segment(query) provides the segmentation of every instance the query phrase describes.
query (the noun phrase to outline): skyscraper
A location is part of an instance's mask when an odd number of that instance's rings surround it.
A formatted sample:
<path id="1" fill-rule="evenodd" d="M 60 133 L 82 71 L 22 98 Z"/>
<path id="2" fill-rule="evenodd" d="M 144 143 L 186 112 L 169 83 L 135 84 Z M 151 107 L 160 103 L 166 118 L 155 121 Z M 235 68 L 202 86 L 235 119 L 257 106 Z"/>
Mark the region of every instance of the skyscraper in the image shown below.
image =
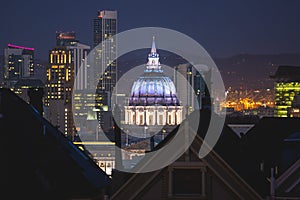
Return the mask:
<path id="1" fill-rule="evenodd" d="M 193 92 L 192 88 L 194 85 L 193 72 L 194 70 L 192 65 L 188 64 L 181 64 L 179 65 L 174 67 L 175 71 L 174 77 L 175 85 L 177 89 L 178 93 L 178 95 L 180 98 L 184 107 L 184 112 L 185 114 L 190 113 L 195 109 L 194 107 L 194 103 L 195 99 L 193 97 Z"/>
<path id="2" fill-rule="evenodd" d="M 78 90 L 83 90 L 88 87 L 87 80 L 89 77 L 88 67 L 86 59 L 90 48 L 89 46 L 79 43 L 76 39 L 75 32 L 56 32 L 56 42 L 57 46 L 50 51 L 49 56 L 49 67 L 47 70 L 46 92 L 45 105 L 47 107 L 46 118 L 61 131 L 71 138 L 73 138 L 75 131 L 75 127 L 74 123 L 72 105 L 77 102 L 72 102 L 72 93 L 76 76 L 78 74 L 80 74 L 76 82 L 75 88 Z"/>
<path id="3" fill-rule="evenodd" d="M 210 71 L 207 66 L 199 66 L 201 69 L 201 73 L 192 65 L 189 63 L 185 63 L 174 67 L 175 71 L 174 78 L 175 85 L 178 90 L 178 95 L 182 102 L 185 109 L 185 113 L 188 114 L 197 109 L 201 109 L 205 108 L 210 107 L 210 102 L 207 102 L 207 99 L 209 99 L 209 94 L 208 89 L 203 76 L 208 80 L 210 80 Z"/>
<path id="4" fill-rule="evenodd" d="M 13 87 L 13 86 L 19 79 L 32 77 L 34 74 L 34 48 L 32 48 L 10 44 L 8 44 L 6 49 L 4 51 L 4 57 L 5 61 L 4 66 L 4 78 L 7 82 L 8 83 L 7 87 Z"/>
<path id="5" fill-rule="evenodd" d="M 117 77 L 117 65 L 115 60 L 117 51 L 116 48 L 116 41 L 113 37 L 117 32 L 117 11 L 101 10 L 103 11 L 99 11 L 96 19 L 94 19 L 94 39 L 95 57 L 94 62 L 95 66 L 100 72 L 100 74 L 95 73 L 95 77 L 94 78 L 95 82 L 93 87 L 97 89 L 97 94 L 100 96 L 101 102 L 97 102 L 101 105 L 98 116 L 101 127 L 104 125 L 104 118 L 110 118 L 109 113 L 112 109 L 110 103 L 110 99 L 113 90 L 116 85 Z"/>
<path id="6" fill-rule="evenodd" d="M 110 92 L 112 91 L 116 83 L 116 61 L 114 60 L 116 56 L 116 42 L 113 37 L 117 32 L 117 11 L 109 11 L 103 10 L 105 11 L 99 11 L 96 19 L 94 19 L 94 37 L 95 59 L 95 64 L 97 68 L 101 68 L 101 72 L 103 72 L 103 76 L 98 74 L 97 81 L 99 81 L 97 84 L 99 89 Z M 103 44 L 99 47 L 100 42 Z"/>
<path id="7" fill-rule="evenodd" d="M 49 54 L 49 66 L 47 70 L 46 92 L 45 105 L 47 107 L 46 118 L 55 126 L 62 132 L 67 136 L 73 137 L 75 131 L 74 126 L 72 111 L 72 103 L 71 99 L 72 95 L 72 89 L 74 81 L 74 63 L 72 59 L 72 51 L 64 47 L 55 47 Z"/>

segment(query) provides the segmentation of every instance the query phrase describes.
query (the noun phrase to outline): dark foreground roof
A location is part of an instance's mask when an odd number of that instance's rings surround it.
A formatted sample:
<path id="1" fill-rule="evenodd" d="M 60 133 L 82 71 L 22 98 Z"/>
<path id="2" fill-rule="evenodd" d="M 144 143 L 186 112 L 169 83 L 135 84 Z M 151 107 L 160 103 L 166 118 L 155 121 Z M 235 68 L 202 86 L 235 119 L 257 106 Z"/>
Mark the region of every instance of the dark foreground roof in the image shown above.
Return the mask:
<path id="1" fill-rule="evenodd" d="M 281 196 L 300 197 L 300 186 L 296 187 L 297 180 L 300 173 L 300 142 L 299 138 L 300 124 L 300 118 L 283 118 L 265 117 L 256 122 L 254 127 L 245 135 L 241 138 L 236 135 L 226 124 L 223 128 L 222 134 L 213 150 L 203 160 L 209 162 L 211 167 L 221 167 L 217 170 L 222 174 L 226 172 L 225 167 L 227 163 L 233 171 L 251 187 L 244 188 L 253 188 L 261 197 L 266 198 L 270 195 L 270 169 L 276 167 L 277 171 L 275 175 L 276 181 L 276 195 Z M 148 174 L 144 175 L 138 175 L 116 171 L 113 177 L 112 192 L 116 200 L 136 184 L 134 180 L 140 180 L 139 184 L 148 179 Z M 210 118 L 210 112 L 205 111 L 201 111 L 201 118 L 198 131 L 197 136 L 190 148 L 193 148 L 197 138 L 205 138 Z M 168 135 L 165 139 L 155 147 L 153 151 L 157 150 L 166 145 L 172 140 L 178 130 L 176 129 Z M 211 159 L 215 155 L 220 156 L 220 161 L 221 165 L 211 165 L 217 160 Z M 137 164 L 136 169 L 144 164 L 147 164 L 147 160 L 142 160 Z M 289 191 L 290 187 L 294 190 Z M 125 183 L 128 186 L 124 187 Z M 125 189 L 122 191 L 121 187 Z M 137 178 L 131 178 L 135 176 Z"/>
<path id="2" fill-rule="evenodd" d="M 7 195 L 12 199 L 19 199 L 20 195 L 24 199 L 63 199 L 86 198 L 92 198 L 102 196 L 105 187 L 109 184 L 110 180 L 108 176 L 83 152 L 47 121 L 31 106 L 27 104 L 12 92 L 6 89 L 0 89 L 0 124 L 2 148 L 1 153 L 3 170 L 1 177 L 1 186 L 2 196 Z"/>
<path id="3" fill-rule="evenodd" d="M 286 118 L 264 117 L 252 128 L 242 138 L 238 138 L 234 132 L 225 126 L 218 142 L 214 149 L 244 180 L 263 196 L 269 195 L 270 189 L 270 183 L 269 181 L 271 168 L 276 168 L 275 179 L 283 175 L 300 157 L 300 143 L 296 136 L 300 129 L 300 118 Z M 284 178 L 288 178 L 286 174 Z M 298 168 L 298 173 L 300 172 Z"/>

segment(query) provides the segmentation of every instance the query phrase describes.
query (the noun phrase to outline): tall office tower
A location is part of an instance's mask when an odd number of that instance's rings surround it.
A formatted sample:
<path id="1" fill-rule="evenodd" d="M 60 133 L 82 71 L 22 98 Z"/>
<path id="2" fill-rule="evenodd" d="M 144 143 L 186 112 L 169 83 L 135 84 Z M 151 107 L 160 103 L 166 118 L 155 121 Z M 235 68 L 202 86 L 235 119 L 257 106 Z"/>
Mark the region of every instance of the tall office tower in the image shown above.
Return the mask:
<path id="1" fill-rule="evenodd" d="M 117 77 L 117 66 L 115 58 L 116 58 L 116 41 L 113 37 L 117 32 L 117 11 L 102 10 L 98 12 L 98 15 L 96 19 L 94 19 L 94 39 L 95 57 L 94 62 L 95 68 L 101 72 L 101 74 L 95 73 L 95 82 L 93 88 L 97 87 L 97 93 L 102 102 L 98 102 L 101 106 L 100 105 L 99 121 L 101 126 L 105 125 L 104 124 L 105 118 L 110 118 L 109 114 L 112 109 L 110 105 L 110 101 L 111 95 L 113 90 L 116 85 Z"/>
<path id="2" fill-rule="evenodd" d="M 76 40 L 76 36 L 75 32 L 67 32 L 57 31 L 56 34 L 56 46 L 71 46 L 77 44 L 75 43 L 79 41 Z"/>
<path id="3" fill-rule="evenodd" d="M 4 51 L 4 79 L 9 82 L 8 83 L 7 87 L 13 87 L 13 86 L 19 79 L 32 77 L 34 74 L 34 48 L 19 46 L 11 44 L 8 44 L 7 48 Z"/>
<path id="4" fill-rule="evenodd" d="M 46 116 L 47 119 L 62 132 L 67 136 L 71 138 L 74 136 L 75 131 L 73 118 L 72 111 L 72 89 L 74 81 L 74 63 L 72 57 L 72 50 L 66 48 L 62 46 L 60 47 L 56 47 L 50 51 L 49 56 L 49 66 L 47 70 L 46 92 L 45 105 L 47 109 Z"/>
<path id="5" fill-rule="evenodd" d="M 275 109 L 274 116 L 277 117 L 294 117 L 299 115 L 300 109 L 299 105 L 300 85 L 300 67 L 292 66 L 279 66 L 274 76 L 271 77 L 275 79 Z"/>
<path id="6" fill-rule="evenodd" d="M 207 108 L 209 101 L 207 103 L 207 99 L 209 99 L 209 94 L 207 86 L 203 78 L 210 80 L 210 70 L 205 66 L 199 66 L 201 69 L 201 73 L 194 68 L 191 64 L 187 63 L 185 64 L 181 64 L 174 67 L 175 71 L 174 78 L 174 82 L 177 89 L 178 98 L 179 98 L 181 102 L 184 107 L 185 114 L 189 114 L 196 109 L 200 109 Z M 203 74 L 206 77 L 202 77 Z"/>
<path id="7" fill-rule="evenodd" d="M 46 117 L 52 124 L 56 126 L 69 137 L 73 139 L 75 128 L 73 116 L 73 103 L 75 106 L 74 114 L 81 114 L 87 109 L 84 109 L 86 105 L 90 105 L 92 103 L 85 102 L 87 94 L 85 92 L 85 96 L 76 96 L 74 102 L 72 102 L 72 93 L 73 89 L 85 91 L 88 87 L 88 80 L 90 77 L 89 66 L 86 59 L 90 50 L 89 46 L 79 43 L 75 36 L 75 32 L 56 32 L 56 42 L 57 46 L 50 52 L 49 59 L 49 67 L 47 70 L 46 93 L 45 103 L 46 109 Z M 76 75 L 78 75 L 76 83 L 75 81 Z M 87 117 L 87 113 L 85 113 L 85 117 Z"/>
<path id="8" fill-rule="evenodd" d="M 103 72 L 102 76 L 98 75 L 97 79 L 98 83 L 96 83 L 99 89 L 104 91 L 111 92 L 116 84 L 116 62 L 114 59 L 116 56 L 116 42 L 113 37 L 117 32 L 117 11 L 110 11 L 104 10 L 98 12 L 98 15 L 96 19 L 94 19 L 94 37 L 95 59 L 95 67 L 101 68 L 101 72 Z M 102 46 L 98 46 L 101 42 Z"/>
<path id="9" fill-rule="evenodd" d="M 74 69 L 75 81 L 73 90 L 74 92 L 74 96 L 72 104 L 73 104 L 73 110 L 75 117 L 76 122 L 77 120 L 76 126 L 77 130 L 84 131 L 88 131 L 91 127 L 88 122 L 92 121 L 92 117 L 96 113 L 92 111 L 95 109 L 95 99 L 96 97 L 95 90 L 92 90 L 90 86 L 90 80 L 94 78 L 91 71 L 90 63 L 88 63 L 88 54 L 90 50 L 89 46 L 76 42 L 76 44 L 71 46 L 67 46 L 68 49 L 72 51 L 72 56 L 74 63 Z"/>
<path id="10" fill-rule="evenodd" d="M 192 88 L 194 84 L 193 73 L 193 66 L 189 64 L 182 64 L 174 67 L 175 71 L 174 78 L 175 86 L 177 89 L 178 98 L 179 98 L 181 102 L 184 107 L 184 114 L 188 114 L 192 112 L 195 108 L 194 107 L 194 103 L 195 99 L 193 97 L 193 88 Z"/>
<path id="11" fill-rule="evenodd" d="M 73 43 L 75 44 L 70 45 L 66 45 L 67 49 L 68 49 L 72 51 L 72 56 L 74 63 L 74 74 L 75 76 L 78 75 L 75 87 L 75 89 L 79 90 L 83 90 L 88 89 L 89 86 L 88 79 L 90 79 L 91 73 L 89 70 L 89 66 L 86 59 L 90 50 L 90 46 L 77 42 Z"/>

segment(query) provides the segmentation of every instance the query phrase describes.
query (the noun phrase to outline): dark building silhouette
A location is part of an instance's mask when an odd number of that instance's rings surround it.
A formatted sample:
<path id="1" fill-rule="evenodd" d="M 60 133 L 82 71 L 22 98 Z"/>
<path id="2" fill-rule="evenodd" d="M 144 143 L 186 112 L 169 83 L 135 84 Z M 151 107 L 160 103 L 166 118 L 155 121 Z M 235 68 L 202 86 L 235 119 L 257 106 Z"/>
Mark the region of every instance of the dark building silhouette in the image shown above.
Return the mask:
<path id="1" fill-rule="evenodd" d="M 299 149 L 300 143 L 300 138 L 298 133 L 300 129 L 300 118 L 287 118 L 265 117 L 259 120 L 249 119 L 251 118 L 241 120 L 240 118 L 234 119 L 228 119 L 221 136 L 217 144 L 214 149 L 241 177 L 263 197 L 271 196 L 271 184 L 269 180 L 273 176 L 276 183 L 273 188 L 275 192 L 273 197 L 279 199 L 285 197 L 295 198 L 300 197 L 299 186 L 295 177 L 296 174 L 300 172 L 300 165 L 299 161 L 300 157 Z M 251 122 L 254 126 L 240 137 L 231 129 L 228 123 L 243 124 Z M 276 184 L 280 180 L 285 180 L 285 183 Z M 274 174 L 270 174 L 272 170 Z M 290 170 L 290 174 L 286 173 Z M 286 190 L 290 187 L 290 191 Z M 282 189 L 284 186 L 285 190 Z"/>
<path id="2" fill-rule="evenodd" d="M 1 172 L 1 177 L 2 195 L 9 199 L 74 199 L 78 198 L 87 199 L 104 199 L 105 192 L 110 180 L 106 174 L 101 170 L 85 152 L 84 148 L 76 146 L 46 120 L 41 117 L 40 113 L 29 105 L 8 89 L 0 89 L 0 128 L 2 135 L 2 141 L 5 147 L 1 152 L 4 168 Z"/>
<path id="3" fill-rule="evenodd" d="M 30 104 L 36 109 L 37 109 L 40 114 L 43 115 L 43 107 L 44 89 L 44 85 L 42 81 L 38 79 L 21 79 L 15 84 L 14 88 L 14 92 L 26 102 Z"/>
<path id="4" fill-rule="evenodd" d="M 211 151 L 205 158 L 199 160 L 198 152 L 206 133 L 210 118 L 211 110 L 202 110 L 201 117 L 198 133 L 188 150 L 179 158 L 173 163 L 163 168 L 156 171 L 145 173 L 138 173 L 134 174 L 126 173 L 115 170 L 113 175 L 111 199 L 115 200 L 120 199 L 182 199 L 189 200 L 187 199 L 236 200 L 244 199 L 251 200 L 258 200 L 263 198 L 229 166 L 215 151 Z M 173 138 L 179 129 L 175 129 L 160 143 L 152 149 L 155 151 L 168 144 Z M 134 167 L 137 169 L 142 169 L 144 165 L 148 165 L 155 160 L 143 159 Z M 196 111 L 188 117 L 193 118 L 195 113 L 200 111 Z M 189 124 L 190 127 L 194 127 L 197 124 Z M 181 124 L 184 128 L 185 121 Z M 163 159 L 155 157 L 154 159 Z"/>
<path id="5" fill-rule="evenodd" d="M 29 100 L 30 98 L 29 103 L 30 104 L 38 111 L 41 116 L 43 115 L 43 100 L 44 92 L 43 88 L 29 88 L 28 92 Z"/>
<path id="6" fill-rule="evenodd" d="M 247 200 L 254 199 L 272 199 L 276 200 L 283 199 L 300 199 L 300 193 L 299 177 L 300 169 L 300 155 L 299 151 L 300 143 L 300 119 L 296 118 L 285 118 L 265 117 L 261 119 L 245 118 L 227 119 L 226 123 L 222 131 L 221 136 L 213 150 L 204 159 L 199 159 L 197 154 L 205 136 L 210 119 L 211 111 L 204 109 L 201 113 L 200 123 L 197 135 L 188 151 L 173 163 L 162 169 L 152 172 L 140 174 L 134 174 L 126 173 L 115 170 L 113 176 L 111 199 L 120 199 L 124 198 L 141 199 L 212 199 L 221 200 L 243 199 Z M 253 127 L 245 133 L 240 133 L 239 135 L 232 130 L 228 123 L 239 124 L 252 123 Z M 169 144 L 169 141 L 176 135 L 177 128 L 152 150 L 155 151 Z M 135 167 L 138 169 L 152 162 L 148 160 L 142 160 Z M 194 117 L 192 113 L 189 117 Z M 182 127 L 185 122 L 183 120 Z"/>

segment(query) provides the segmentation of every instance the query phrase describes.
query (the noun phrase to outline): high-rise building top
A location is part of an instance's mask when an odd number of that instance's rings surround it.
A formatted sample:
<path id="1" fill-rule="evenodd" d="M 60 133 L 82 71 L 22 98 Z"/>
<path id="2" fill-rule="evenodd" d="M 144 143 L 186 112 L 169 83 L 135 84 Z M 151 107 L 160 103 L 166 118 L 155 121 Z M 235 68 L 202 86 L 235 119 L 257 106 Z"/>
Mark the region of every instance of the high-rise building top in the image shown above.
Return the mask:
<path id="1" fill-rule="evenodd" d="M 90 77 L 92 76 L 92 73 L 89 69 L 87 61 L 88 54 L 90 50 L 90 46 L 77 42 L 73 45 L 69 46 L 66 48 L 72 51 L 72 56 L 74 64 L 74 76 L 76 76 L 74 79 L 76 78 L 75 87 L 74 89 L 79 90 L 89 89 L 89 84 L 88 80 L 94 77 Z"/>
<path id="2" fill-rule="evenodd" d="M 34 51 L 35 49 L 30 47 L 20 46 L 12 44 L 10 44 L 7 45 L 9 48 L 20 49 L 31 51 Z"/>
<path id="3" fill-rule="evenodd" d="M 77 44 L 75 43 L 79 41 L 76 40 L 76 33 L 72 31 L 73 32 L 67 32 L 57 31 L 56 34 L 56 46 L 71 46 Z"/>
<path id="4" fill-rule="evenodd" d="M 102 11 L 98 11 L 98 18 L 109 19 L 117 19 L 117 11 L 103 10 Z"/>
<path id="5" fill-rule="evenodd" d="M 102 11 L 98 11 L 98 14 L 96 19 L 94 19 L 94 47 L 95 47 L 103 41 L 108 38 L 116 34 L 117 32 L 117 11 L 113 11 L 103 10 Z"/>

